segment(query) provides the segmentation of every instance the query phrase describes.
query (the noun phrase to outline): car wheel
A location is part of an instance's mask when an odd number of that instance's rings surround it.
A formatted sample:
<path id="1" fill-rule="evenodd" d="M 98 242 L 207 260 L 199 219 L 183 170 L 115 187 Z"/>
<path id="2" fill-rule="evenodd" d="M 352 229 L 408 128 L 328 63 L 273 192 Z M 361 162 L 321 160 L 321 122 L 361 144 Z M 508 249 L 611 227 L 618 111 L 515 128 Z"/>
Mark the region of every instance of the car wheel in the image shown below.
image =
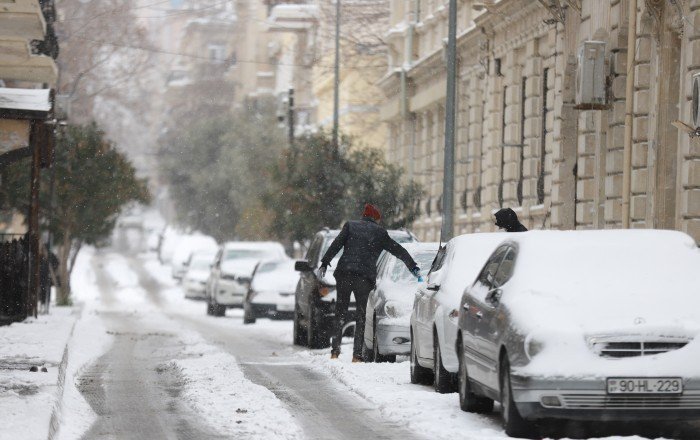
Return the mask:
<path id="1" fill-rule="evenodd" d="M 428 368 L 423 367 L 418 363 L 417 356 L 416 348 L 412 331 L 411 332 L 411 339 L 410 362 L 410 373 L 411 383 L 416 384 L 430 384 L 432 381 L 432 371 Z"/>
<path id="2" fill-rule="evenodd" d="M 317 316 L 318 312 L 312 307 L 310 310 L 310 313 L 307 331 L 307 343 L 309 348 L 313 349 L 317 349 L 324 348 L 328 346 L 328 342 L 324 341 L 322 332 L 323 330 L 320 322 Z"/>
<path id="3" fill-rule="evenodd" d="M 209 299 L 207 299 L 206 302 L 206 314 L 210 316 L 214 314 L 213 309 L 213 307 Z"/>
<path id="4" fill-rule="evenodd" d="M 243 323 L 246 324 L 254 324 L 256 321 L 256 317 L 254 312 L 252 309 L 251 305 L 247 302 L 245 303 L 244 304 L 244 310 Z"/>
<path id="5" fill-rule="evenodd" d="M 216 317 L 221 317 L 225 316 L 226 308 L 225 306 L 221 305 L 218 304 L 214 298 L 213 297 L 211 301 L 212 315 Z"/>
<path id="6" fill-rule="evenodd" d="M 532 438 L 534 434 L 534 425 L 523 418 L 518 411 L 513 398 L 511 382 L 509 361 L 506 354 L 504 355 L 500 366 L 500 372 L 499 376 L 502 411 L 502 415 L 505 427 L 505 431 L 508 436 L 526 438 Z"/>
<path id="7" fill-rule="evenodd" d="M 443 365 L 439 341 L 437 335 L 434 336 L 433 350 L 434 354 L 433 382 L 436 393 L 450 393 L 455 391 L 455 384 L 454 375 L 446 370 Z"/>
<path id="8" fill-rule="evenodd" d="M 464 411 L 478 413 L 487 413 L 492 412 L 494 405 L 494 401 L 489 398 L 475 395 L 471 390 L 467 368 L 463 358 L 463 354 L 460 352 L 459 359 L 458 382 L 458 387 L 460 408 Z"/>
<path id="9" fill-rule="evenodd" d="M 306 346 L 306 335 L 301 327 L 300 319 L 300 314 L 298 305 L 295 301 L 295 308 L 293 324 L 293 341 L 294 345 L 302 346 Z"/>

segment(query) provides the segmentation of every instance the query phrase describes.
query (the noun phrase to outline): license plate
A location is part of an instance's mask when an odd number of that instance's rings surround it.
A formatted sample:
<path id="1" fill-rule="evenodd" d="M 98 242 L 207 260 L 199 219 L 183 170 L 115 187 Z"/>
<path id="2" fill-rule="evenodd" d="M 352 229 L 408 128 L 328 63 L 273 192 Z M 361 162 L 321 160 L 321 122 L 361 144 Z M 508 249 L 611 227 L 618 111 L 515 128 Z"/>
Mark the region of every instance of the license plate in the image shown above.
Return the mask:
<path id="1" fill-rule="evenodd" d="M 672 377 L 646 378 L 630 377 L 624 378 L 607 378 L 607 394 L 679 394 L 683 392 L 683 382 L 682 378 Z"/>

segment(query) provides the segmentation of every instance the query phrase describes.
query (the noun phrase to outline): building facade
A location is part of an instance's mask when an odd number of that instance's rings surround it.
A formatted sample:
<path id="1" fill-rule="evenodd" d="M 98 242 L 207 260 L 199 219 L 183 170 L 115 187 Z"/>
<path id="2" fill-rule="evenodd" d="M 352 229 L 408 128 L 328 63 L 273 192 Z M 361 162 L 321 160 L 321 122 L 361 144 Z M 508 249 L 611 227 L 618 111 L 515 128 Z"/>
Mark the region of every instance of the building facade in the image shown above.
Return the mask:
<path id="1" fill-rule="evenodd" d="M 552 0 L 532 1 L 506 0 L 478 1 L 458 1 L 458 73 L 455 159 L 455 233 L 493 230 L 493 212 L 502 207 L 513 207 L 528 228 L 578 229 L 634 227 L 679 229 L 700 240 L 700 141 L 671 124 L 680 121 L 692 126 L 692 75 L 700 69 L 700 29 L 692 24 L 700 21 L 700 1 L 637 0 L 634 63 L 627 67 L 628 0 Z M 441 226 L 446 77 L 443 42 L 447 34 L 448 4 L 441 0 L 393 0 L 391 26 L 386 35 L 390 45 L 389 63 L 391 67 L 380 83 L 387 99 L 380 111 L 389 128 L 389 158 L 406 169 L 408 177 L 421 183 L 426 193 L 414 229 L 421 239 L 438 240 Z M 603 49 L 599 63 L 602 100 L 594 105 L 580 101 L 588 61 L 587 43 Z M 633 70 L 633 109 L 631 141 L 625 142 L 626 90 L 628 75 Z M 629 199 L 629 226 L 622 211 Z M 629 192 L 623 182 L 629 177 Z M 631 160 L 625 160 L 626 147 Z"/>

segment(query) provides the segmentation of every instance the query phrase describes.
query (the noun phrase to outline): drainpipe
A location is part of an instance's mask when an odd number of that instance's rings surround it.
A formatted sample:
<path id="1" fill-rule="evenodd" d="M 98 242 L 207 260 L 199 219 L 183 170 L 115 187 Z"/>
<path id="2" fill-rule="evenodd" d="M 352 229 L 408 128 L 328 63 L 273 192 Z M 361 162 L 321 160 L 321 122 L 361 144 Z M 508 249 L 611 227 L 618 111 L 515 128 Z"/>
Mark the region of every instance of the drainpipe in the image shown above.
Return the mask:
<path id="1" fill-rule="evenodd" d="M 409 112 L 408 105 L 407 74 L 413 63 L 414 37 L 415 27 L 418 21 L 419 14 L 420 0 L 415 0 L 413 13 L 408 29 L 408 33 L 405 46 L 404 61 L 401 72 L 400 82 L 401 104 L 401 114 L 402 122 L 409 118 L 408 125 L 410 131 L 408 175 L 409 181 L 413 181 L 415 169 L 415 144 L 416 140 L 415 129 L 415 115 Z"/>
<path id="2" fill-rule="evenodd" d="M 628 0 L 629 8 L 628 14 L 629 26 L 628 24 L 627 57 L 626 98 L 625 130 L 624 143 L 623 166 L 622 205 L 622 228 L 630 228 L 631 173 L 632 171 L 632 145 L 634 109 L 635 55 L 637 23 L 637 0 Z"/>

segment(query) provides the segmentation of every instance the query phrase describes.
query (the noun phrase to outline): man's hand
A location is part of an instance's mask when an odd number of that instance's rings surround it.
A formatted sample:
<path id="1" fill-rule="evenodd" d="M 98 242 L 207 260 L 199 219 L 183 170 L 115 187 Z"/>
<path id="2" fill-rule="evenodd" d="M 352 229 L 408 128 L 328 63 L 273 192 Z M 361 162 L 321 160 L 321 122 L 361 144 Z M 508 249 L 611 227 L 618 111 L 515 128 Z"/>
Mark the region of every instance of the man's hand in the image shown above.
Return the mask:
<path id="1" fill-rule="evenodd" d="M 321 266 L 318 271 L 318 275 L 319 279 L 321 279 L 325 278 L 327 267 L 326 265 L 321 265 Z"/>

